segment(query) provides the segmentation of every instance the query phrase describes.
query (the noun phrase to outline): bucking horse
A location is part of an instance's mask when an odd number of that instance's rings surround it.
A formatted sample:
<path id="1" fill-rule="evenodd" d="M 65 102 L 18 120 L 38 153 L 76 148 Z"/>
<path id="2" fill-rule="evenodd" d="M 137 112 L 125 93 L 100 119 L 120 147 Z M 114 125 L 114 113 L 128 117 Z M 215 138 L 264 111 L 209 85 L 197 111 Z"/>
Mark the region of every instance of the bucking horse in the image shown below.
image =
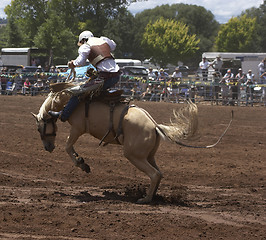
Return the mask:
<path id="1" fill-rule="evenodd" d="M 90 172 L 90 167 L 78 153 L 74 150 L 74 145 L 81 135 L 88 133 L 98 139 L 105 144 L 119 144 L 123 145 L 124 155 L 134 166 L 147 175 L 150 179 L 150 185 L 145 196 L 137 201 L 139 203 L 147 203 L 151 202 L 156 192 L 162 178 L 162 174 L 155 161 L 155 155 L 160 143 L 161 139 L 184 146 L 191 147 L 199 147 L 183 144 L 181 140 L 189 139 L 195 135 L 198 127 L 198 108 L 193 102 L 189 101 L 181 108 L 178 111 L 174 110 L 173 115 L 168 124 L 158 124 L 146 110 L 135 105 L 126 104 L 122 102 L 115 102 L 109 99 L 109 101 L 102 101 L 94 100 L 89 102 L 85 100 L 81 101 L 78 106 L 72 114 L 68 121 L 71 126 L 65 149 L 68 154 L 75 165 L 88 173 Z M 57 128 L 56 120 L 48 114 L 49 110 L 58 111 L 62 110 L 69 98 L 68 94 L 64 91 L 51 91 L 41 106 L 37 115 L 32 113 L 36 120 L 39 133 L 45 149 L 50 152 L 54 151 Z M 232 118 L 223 134 L 216 143 L 208 146 L 204 146 L 199 148 L 207 148 L 214 147 L 221 139 L 231 124 Z"/>

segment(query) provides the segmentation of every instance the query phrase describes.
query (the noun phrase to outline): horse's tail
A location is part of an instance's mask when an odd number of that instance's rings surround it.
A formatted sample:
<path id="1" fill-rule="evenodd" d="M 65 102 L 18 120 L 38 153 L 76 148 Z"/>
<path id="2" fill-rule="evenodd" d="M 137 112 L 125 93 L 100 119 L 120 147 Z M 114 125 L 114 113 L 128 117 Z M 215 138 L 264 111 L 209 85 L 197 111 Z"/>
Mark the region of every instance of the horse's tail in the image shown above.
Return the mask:
<path id="1" fill-rule="evenodd" d="M 198 128 L 198 109 L 196 105 L 190 99 L 179 111 L 173 110 L 174 119 L 170 119 L 170 124 L 166 125 L 167 124 L 157 124 L 156 128 L 158 133 L 165 139 L 167 139 L 171 141 L 172 142 L 179 142 L 180 140 L 189 139 L 194 136 Z"/>
<path id="2" fill-rule="evenodd" d="M 194 136 L 197 130 L 198 126 L 198 109 L 196 105 L 190 101 L 189 100 L 187 104 L 177 112 L 175 110 L 174 113 L 174 120 L 173 122 L 172 120 L 170 125 L 158 124 L 156 125 L 156 129 L 158 133 L 164 140 L 168 140 L 182 146 L 193 148 L 211 148 L 217 145 L 225 134 L 229 128 L 233 119 L 233 110 L 232 113 L 231 119 L 227 127 L 223 133 L 218 139 L 215 143 L 207 146 L 194 146 L 182 143 L 181 141 L 185 139 L 189 139 Z"/>

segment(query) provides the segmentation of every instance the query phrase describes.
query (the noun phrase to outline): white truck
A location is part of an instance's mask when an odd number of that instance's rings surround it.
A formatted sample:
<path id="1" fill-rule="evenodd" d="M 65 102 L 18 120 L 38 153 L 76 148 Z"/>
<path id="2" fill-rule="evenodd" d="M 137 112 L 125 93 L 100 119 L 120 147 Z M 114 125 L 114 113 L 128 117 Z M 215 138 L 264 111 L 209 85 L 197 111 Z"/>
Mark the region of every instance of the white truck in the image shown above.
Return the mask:
<path id="1" fill-rule="evenodd" d="M 259 79 L 259 72 L 258 65 L 261 61 L 262 59 L 266 58 L 266 53 L 242 53 L 224 52 L 204 52 L 201 57 L 206 57 L 208 61 L 210 61 L 214 60 L 217 56 L 221 56 L 221 59 L 225 62 L 231 61 L 239 61 L 243 70 L 243 72 L 247 73 L 249 69 L 253 71 L 251 72 L 255 75 L 255 79 Z M 224 69 L 227 66 L 223 66 Z"/>
<path id="2" fill-rule="evenodd" d="M 31 64 L 31 48 L 2 48 L 1 51 L 1 56 L 2 64 L 5 65 L 17 65 L 30 66 Z"/>
<path id="3" fill-rule="evenodd" d="M 1 56 L 2 66 L 7 66 L 11 65 L 16 66 L 36 66 L 40 65 L 45 66 L 49 61 L 50 57 L 45 50 L 43 50 L 36 48 L 32 48 L 28 47 L 26 48 L 2 48 L 1 51 Z"/>

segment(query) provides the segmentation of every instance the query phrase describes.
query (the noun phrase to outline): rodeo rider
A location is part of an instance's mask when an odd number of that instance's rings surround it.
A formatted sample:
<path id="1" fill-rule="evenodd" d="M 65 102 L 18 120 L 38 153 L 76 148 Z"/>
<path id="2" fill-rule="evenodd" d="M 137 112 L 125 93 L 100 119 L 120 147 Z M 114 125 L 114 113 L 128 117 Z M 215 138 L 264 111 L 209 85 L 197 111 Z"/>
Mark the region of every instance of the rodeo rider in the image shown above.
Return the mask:
<path id="1" fill-rule="evenodd" d="M 83 31 L 79 36 L 79 40 L 78 45 L 79 47 L 78 52 L 79 54 L 77 58 L 68 62 L 68 67 L 72 69 L 76 67 L 85 66 L 87 58 L 93 66 L 97 69 L 98 74 L 98 78 L 104 80 L 102 84 L 99 85 L 99 89 L 102 85 L 102 91 L 103 91 L 115 85 L 119 80 L 120 70 L 119 72 L 119 67 L 116 63 L 114 58 L 111 52 L 115 50 L 116 46 L 115 42 L 106 37 L 102 37 L 98 38 L 93 36 L 92 32 L 88 31 Z M 71 114 L 75 109 L 79 103 L 79 95 L 73 95 L 62 111 L 59 112 L 49 111 L 50 115 L 55 118 L 60 118 L 64 122 L 68 120 Z M 88 90 L 91 85 L 91 83 L 88 84 Z M 82 88 L 86 89 L 86 85 Z"/>

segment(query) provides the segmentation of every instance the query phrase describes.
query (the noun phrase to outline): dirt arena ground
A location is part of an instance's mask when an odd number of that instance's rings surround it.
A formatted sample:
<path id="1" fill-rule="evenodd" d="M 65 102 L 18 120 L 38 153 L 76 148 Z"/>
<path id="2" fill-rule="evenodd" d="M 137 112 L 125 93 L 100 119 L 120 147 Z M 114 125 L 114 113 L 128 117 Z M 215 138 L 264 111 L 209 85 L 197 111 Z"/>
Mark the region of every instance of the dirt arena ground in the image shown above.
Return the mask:
<path id="1" fill-rule="evenodd" d="M 228 107 L 199 104 L 199 138 L 189 143 L 196 145 L 206 145 L 214 143 L 225 128 L 230 119 L 231 110 L 234 110 L 234 121 L 219 145 L 211 149 L 191 149 L 162 141 L 157 154 L 157 163 L 164 175 L 153 203 L 148 205 L 138 205 L 136 201 L 148 185 L 150 180 L 124 158 L 122 146 L 112 145 L 98 147 L 99 141 L 88 135 L 81 136 L 76 145 L 77 151 L 91 167 L 91 173 L 87 174 L 74 166 L 64 150 L 64 146 L 69 128 L 68 123 L 58 122 L 58 132 L 55 151 L 51 153 L 45 151 L 36 128 L 35 121 L 30 112 L 37 113 L 46 96 L 0 96 L 0 160 L 0 239 L 69 239 L 73 240 L 94 239 L 116 240 L 125 239 L 193 239 L 215 239 L 238 240 L 266 239 L 266 199 L 265 188 L 266 168 L 265 164 L 266 142 L 266 107 Z M 136 102 L 136 104 L 148 110 L 158 123 L 168 123 L 173 109 L 182 106 L 177 104 L 163 103 Z"/>

